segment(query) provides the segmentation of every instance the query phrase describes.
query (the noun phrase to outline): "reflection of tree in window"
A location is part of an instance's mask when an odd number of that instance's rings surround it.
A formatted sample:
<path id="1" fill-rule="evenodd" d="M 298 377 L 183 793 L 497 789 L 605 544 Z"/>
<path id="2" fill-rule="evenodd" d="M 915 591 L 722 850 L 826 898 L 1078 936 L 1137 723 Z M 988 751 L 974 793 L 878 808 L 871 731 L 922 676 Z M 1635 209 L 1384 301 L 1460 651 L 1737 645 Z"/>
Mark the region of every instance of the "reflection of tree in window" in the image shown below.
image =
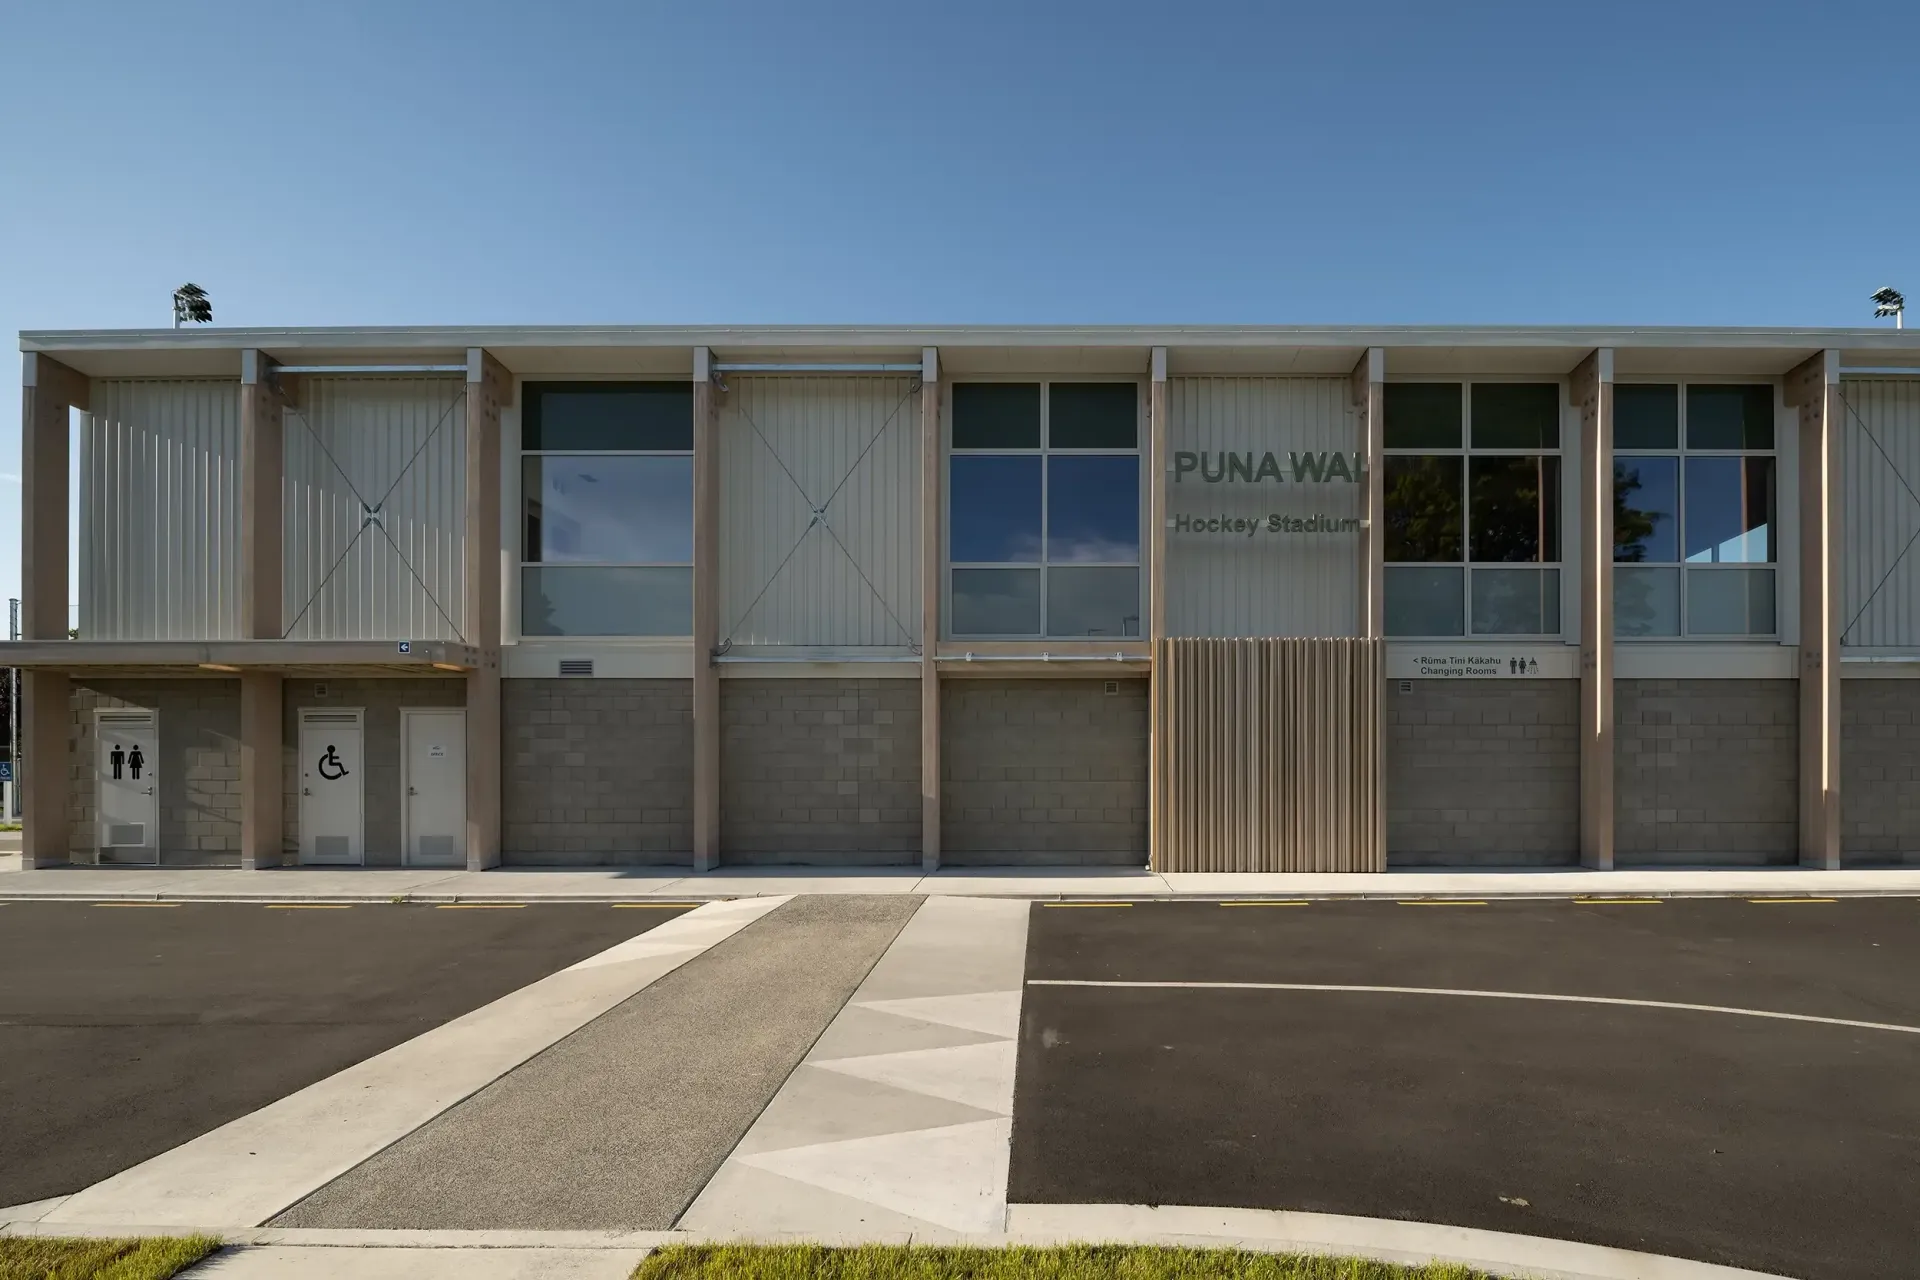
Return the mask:
<path id="1" fill-rule="evenodd" d="M 1551 563 L 1559 561 L 1559 460 L 1553 456 L 1476 457 L 1471 465 L 1472 484 L 1470 518 L 1472 560 L 1478 562 L 1517 563 Z"/>
<path id="2" fill-rule="evenodd" d="M 1383 482 L 1385 494 L 1385 523 L 1384 560 L 1411 563 L 1459 561 L 1462 557 L 1461 520 L 1462 459 L 1456 456 L 1391 456 L 1385 459 Z"/>
<path id="3" fill-rule="evenodd" d="M 1646 559 L 1648 541 L 1652 536 L 1661 513 L 1639 509 L 1630 504 L 1629 499 L 1643 487 L 1638 470 L 1616 466 L 1613 489 L 1615 561 L 1639 563 Z"/>

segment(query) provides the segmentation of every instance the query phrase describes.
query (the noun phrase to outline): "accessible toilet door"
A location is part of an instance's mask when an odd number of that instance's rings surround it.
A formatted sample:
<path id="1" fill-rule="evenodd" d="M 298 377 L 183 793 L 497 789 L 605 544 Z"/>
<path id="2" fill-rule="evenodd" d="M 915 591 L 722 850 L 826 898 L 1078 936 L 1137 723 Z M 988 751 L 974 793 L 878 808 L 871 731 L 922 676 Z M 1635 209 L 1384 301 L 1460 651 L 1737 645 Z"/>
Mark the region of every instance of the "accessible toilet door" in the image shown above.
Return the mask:
<path id="1" fill-rule="evenodd" d="M 464 866 L 465 860 L 466 789 L 465 740 L 465 713 L 462 709 L 403 709 L 401 714 L 404 743 L 404 860 L 407 865 L 440 866 Z"/>
<path id="2" fill-rule="evenodd" d="M 301 863 L 323 865 L 358 865 L 364 861 L 363 712 L 356 710 L 301 710 L 299 729 L 299 851 Z"/>

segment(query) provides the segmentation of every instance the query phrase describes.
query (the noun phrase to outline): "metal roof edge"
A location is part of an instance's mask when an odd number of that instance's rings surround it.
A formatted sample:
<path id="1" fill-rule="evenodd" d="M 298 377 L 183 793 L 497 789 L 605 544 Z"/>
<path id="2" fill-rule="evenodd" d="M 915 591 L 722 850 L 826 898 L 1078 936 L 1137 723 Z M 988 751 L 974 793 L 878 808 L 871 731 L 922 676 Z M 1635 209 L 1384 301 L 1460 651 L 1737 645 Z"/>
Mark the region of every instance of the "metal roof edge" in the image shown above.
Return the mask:
<path id="1" fill-rule="evenodd" d="M 830 347 L 1008 346 L 1421 347 L 1426 346 L 1571 348 L 1601 346 L 1680 347 L 1833 347 L 1920 351 L 1920 329 L 1669 326 L 1511 326 L 1489 325 L 1316 326 L 1268 325 L 1082 326 L 1066 325 L 830 326 L 808 325 L 724 326 L 408 326 L 158 329 L 26 330 L 19 334 L 21 351 L 300 349 L 450 350 L 471 347 L 714 347 L 801 346 Z"/>

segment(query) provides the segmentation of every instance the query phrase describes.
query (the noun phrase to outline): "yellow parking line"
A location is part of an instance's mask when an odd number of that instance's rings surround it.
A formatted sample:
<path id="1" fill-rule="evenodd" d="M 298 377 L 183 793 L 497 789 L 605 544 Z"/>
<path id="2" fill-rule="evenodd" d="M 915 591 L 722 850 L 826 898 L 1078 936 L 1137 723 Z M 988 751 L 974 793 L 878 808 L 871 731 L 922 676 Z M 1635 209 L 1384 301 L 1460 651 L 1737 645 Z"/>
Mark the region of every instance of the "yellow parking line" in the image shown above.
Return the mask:
<path id="1" fill-rule="evenodd" d="M 449 903 L 445 904 L 437 904 L 437 909 L 519 909 L 527 905 L 523 903 Z"/>
<path id="2" fill-rule="evenodd" d="M 353 904 L 294 903 L 268 903 L 263 905 L 268 909 L 290 909 L 323 910 L 350 909 Z"/>
<path id="3" fill-rule="evenodd" d="M 1405 900 L 1399 902 L 1398 905 L 1411 906 L 1481 906 L 1488 905 L 1486 901 L 1468 900 Z"/>
<path id="4" fill-rule="evenodd" d="M 170 908 L 177 907 L 183 904 L 176 902 L 97 902 L 93 904 L 97 907 L 122 908 Z"/>
<path id="5" fill-rule="evenodd" d="M 609 904 L 611 907 L 625 909 L 646 909 L 693 908 L 704 904 L 688 902 L 614 902 Z"/>
<path id="6" fill-rule="evenodd" d="M 1765 898 L 1749 899 L 1750 902 L 1756 905 L 1828 903 L 1834 903 L 1839 900 L 1832 898 L 1791 898 L 1778 897 L 1774 898 Z"/>
<path id="7" fill-rule="evenodd" d="M 1122 908 L 1131 907 L 1133 903 L 1123 902 L 1045 902 L 1040 905 L 1049 908 Z"/>
<path id="8" fill-rule="evenodd" d="M 1222 901 L 1218 905 L 1222 907 L 1302 907 L 1310 905 L 1310 900 L 1240 900 L 1238 901 Z"/>

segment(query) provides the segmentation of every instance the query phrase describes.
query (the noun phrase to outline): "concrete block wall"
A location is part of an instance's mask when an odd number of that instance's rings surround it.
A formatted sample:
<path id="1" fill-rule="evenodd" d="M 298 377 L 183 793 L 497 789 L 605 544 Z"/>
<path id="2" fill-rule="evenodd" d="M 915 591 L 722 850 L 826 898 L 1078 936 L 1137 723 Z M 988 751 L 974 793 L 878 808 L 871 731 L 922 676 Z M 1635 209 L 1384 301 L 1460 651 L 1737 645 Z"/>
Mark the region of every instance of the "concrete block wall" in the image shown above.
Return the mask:
<path id="1" fill-rule="evenodd" d="M 1145 865 L 1147 855 L 1149 700 L 1145 679 L 999 679 L 955 677 L 942 682 L 942 865 Z"/>
<path id="2" fill-rule="evenodd" d="M 299 846 L 300 764 L 298 754 L 300 709 L 363 709 L 364 767 L 364 866 L 402 866 L 402 822 L 400 709 L 416 707 L 464 707 L 465 681 L 459 678 L 288 677 L 283 683 L 283 741 L 284 846 L 286 863 L 296 862 Z"/>
<path id="3" fill-rule="evenodd" d="M 1384 701 L 1387 856 L 1389 866 L 1565 866 L 1579 863 L 1579 681 L 1421 679 L 1389 681 Z"/>
<path id="4" fill-rule="evenodd" d="M 510 679 L 503 681 L 503 760 L 502 861 L 509 865 L 691 865 L 693 784 L 692 681 L 681 679 Z"/>
<path id="5" fill-rule="evenodd" d="M 72 688 L 70 737 L 69 848 L 75 862 L 96 862 L 98 855 L 96 754 L 93 713 L 97 708 L 130 707 L 154 710 L 158 715 L 159 748 L 158 835 L 162 865 L 239 865 L 240 836 L 239 749 L 239 681 L 232 679 L 76 679 Z"/>
<path id="6" fill-rule="evenodd" d="M 727 679 L 721 681 L 720 843 L 722 863 L 915 864 L 920 857 L 920 685 L 917 679 L 871 678 Z"/>
<path id="7" fill-rule="evenodd" d="M 1842 682 L 1840 773 L 1841 801 L 1841 848 L 1849 865 L 1920 864 L 1920 679 L 1850 679 Z"/>
<path id="8" fill-rule="evenodd" d="M 1759 865 L 1796 863 L 1798 839 L 1798 682 L 1774 679 L 1618 679 L 1614 691 L 1616 718 L 1615 865 Z"/>

